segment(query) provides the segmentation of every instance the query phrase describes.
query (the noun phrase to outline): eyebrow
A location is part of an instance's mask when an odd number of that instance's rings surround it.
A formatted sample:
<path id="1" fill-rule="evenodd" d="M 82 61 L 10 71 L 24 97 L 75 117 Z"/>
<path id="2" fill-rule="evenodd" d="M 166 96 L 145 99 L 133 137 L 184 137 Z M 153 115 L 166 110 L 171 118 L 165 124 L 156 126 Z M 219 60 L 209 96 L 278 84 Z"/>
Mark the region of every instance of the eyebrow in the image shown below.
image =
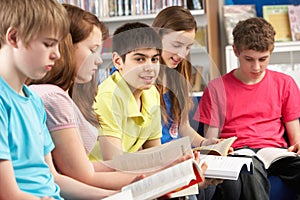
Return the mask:
<path id="1" fill-rule="evenodd" d="M 149 58 L 147 57 L 153 57 L 160 56 L 160 54 L 158 53 L 152 56 L 149 56 L 145 54 L 141 53 L 136 53 L 132 55 L 135 56 L 141 56 Z"/>

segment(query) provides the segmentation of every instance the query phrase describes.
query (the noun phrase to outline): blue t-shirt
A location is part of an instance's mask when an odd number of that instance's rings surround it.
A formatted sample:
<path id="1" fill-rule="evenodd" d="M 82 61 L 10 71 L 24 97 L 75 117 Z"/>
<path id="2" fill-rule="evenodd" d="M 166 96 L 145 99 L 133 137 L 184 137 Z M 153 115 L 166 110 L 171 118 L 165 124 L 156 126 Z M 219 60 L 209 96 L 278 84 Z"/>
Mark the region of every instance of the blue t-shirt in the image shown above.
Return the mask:
<path id="1" fill-rule="evenodd" d="M 39 197 L 50 196 L 56 199 L 64 199 L 59 196 L 60 190 L 57 184 L 54 183 L 54 179 L 47 164 L 44 159 L 44 156 L 51 152 L 54 147 L 50 134 L 46 126 L 46 115 L 41 98 L 30 90 L 27 86 L 23 85 L 23 92 L 25 93 L 26 97 L 19 95 L 0 77 L 0 155 L 0 159 L 7 160 L 11 160 L 14 170 L 15 177 L 20 190 Z"/>
<path id="2" fill-rule="evenodd" d="M 173 124 L 171 109 L 170 93 L 168 92 L 163 94 L 165 105 L 166 103 L 166 107 L 167 113 L 169 117 L 168 121 L 168 125 L 166 124 L 162 121 L 162 134 L 161 143 L 163 144 L 179 138 L 180 138 L 180 136 L 177 124 L 175 121 Z"/>

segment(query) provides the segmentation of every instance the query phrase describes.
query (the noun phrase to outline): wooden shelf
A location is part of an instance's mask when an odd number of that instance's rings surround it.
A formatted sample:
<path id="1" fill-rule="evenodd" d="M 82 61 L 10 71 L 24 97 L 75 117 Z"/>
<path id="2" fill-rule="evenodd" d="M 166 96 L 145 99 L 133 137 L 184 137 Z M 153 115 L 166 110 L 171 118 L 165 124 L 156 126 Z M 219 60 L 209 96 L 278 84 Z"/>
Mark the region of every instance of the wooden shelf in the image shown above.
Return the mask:
<path id="1" fill-rule="evenodd" d="M 134 21 L 138 20 L 139 21 L 147 20 L 151 20 L 155 18 L 157 14 L 148 14 L 144 15 L 138 15 L 120 16 L 110 17 L 104 18 L 100 18 L 101 20 L 102 21 L 106 23 L 117 22 L 121 22 Z M 202 15 L 206 14 L 205 13 L 203 9 L 199 10 L 191 10 L 191 13 L 195 16 Z"/>

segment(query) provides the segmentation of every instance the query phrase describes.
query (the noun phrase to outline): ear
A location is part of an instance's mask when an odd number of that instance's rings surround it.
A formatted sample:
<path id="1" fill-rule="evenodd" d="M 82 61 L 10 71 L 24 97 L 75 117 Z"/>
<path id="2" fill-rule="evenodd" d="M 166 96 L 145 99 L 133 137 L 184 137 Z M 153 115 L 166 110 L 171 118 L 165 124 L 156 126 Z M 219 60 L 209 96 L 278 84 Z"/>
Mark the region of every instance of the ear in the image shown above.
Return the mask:
<path id="1" fill-rule="evenodd" d="M 235 45 L 232 45 L 233 50 L 236 57 L 240 56 L 239 55 L 239 53 Z"/>
<path id="2" fill-rule="evenodd" d="M 123 61 L 121 57 L 118 53 L 114 52 L 113 52 L 112 56 L 112 60 L 115 67 L 120 71 L 123 69 Z"/>
<path id="3" fill-rule="evenodd" d="M 14 28 L 13 27 L 9 27 L 6 33 L 6 40 L 7 44 L 16 48 L 18 47 L 17 43 L 18 37 L 18 31 Z"/>

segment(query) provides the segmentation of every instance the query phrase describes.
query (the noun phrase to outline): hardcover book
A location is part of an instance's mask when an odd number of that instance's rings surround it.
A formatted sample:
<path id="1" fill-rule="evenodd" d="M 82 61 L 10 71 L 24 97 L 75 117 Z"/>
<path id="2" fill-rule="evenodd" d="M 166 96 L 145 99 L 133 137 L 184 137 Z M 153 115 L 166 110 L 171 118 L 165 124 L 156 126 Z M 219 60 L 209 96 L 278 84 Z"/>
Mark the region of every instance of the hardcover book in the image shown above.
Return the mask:
<path id="1" fill-rule="evenodd" d="M 288 8 L 288 12 L 290 27 L 292 39 L 294 41 L 300 41 L 300 5 L 289 5 Z"/>
<path id="2" fill-rule="evenodd" d="M 291 41 L 292 39 L 291 35 L 289 19 L 288 12 L 288 5 L 277 5 L 269 6 L 271 5 L 266 5 L 264 6 L 263 7 L 263 18 L 267 20 L 274 28 L 276 32 L 275 39 L 275 41 Z"/>

